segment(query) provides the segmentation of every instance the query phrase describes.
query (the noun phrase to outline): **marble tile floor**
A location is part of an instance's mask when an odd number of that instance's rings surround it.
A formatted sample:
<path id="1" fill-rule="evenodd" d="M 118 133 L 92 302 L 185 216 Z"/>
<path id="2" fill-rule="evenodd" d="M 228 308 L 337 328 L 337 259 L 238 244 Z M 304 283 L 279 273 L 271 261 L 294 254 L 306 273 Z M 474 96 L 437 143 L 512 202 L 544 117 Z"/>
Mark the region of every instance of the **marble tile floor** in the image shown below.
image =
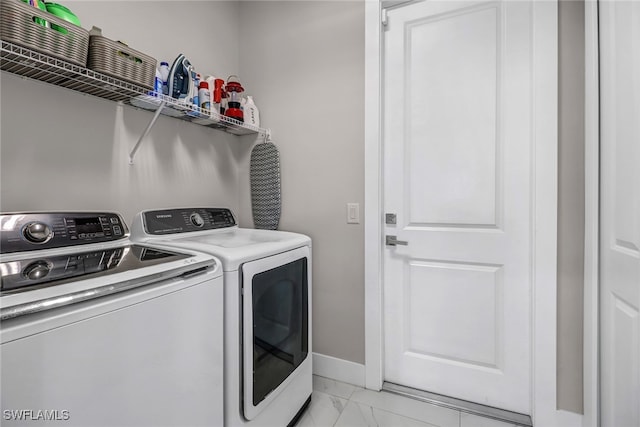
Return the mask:
<path id="1" fill-rule="evenodd" d="M 388 392 L 376 392 L 318 376 L 313 377 L 313 391 L 311 403 L 295 427 L 456 427 L 516 427 L 515 425 L 477 416 L 459 411 L 430 404 Z"/>

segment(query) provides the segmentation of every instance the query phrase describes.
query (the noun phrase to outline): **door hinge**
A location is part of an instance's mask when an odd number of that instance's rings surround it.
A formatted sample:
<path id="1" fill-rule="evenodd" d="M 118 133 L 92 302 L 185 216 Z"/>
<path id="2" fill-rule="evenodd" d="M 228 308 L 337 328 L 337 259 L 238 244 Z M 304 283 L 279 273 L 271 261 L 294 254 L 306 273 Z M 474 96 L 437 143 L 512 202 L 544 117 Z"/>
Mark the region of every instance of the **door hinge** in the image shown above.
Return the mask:
<path id="1" fill-rule="evenodd" d="M 387 27 L 388 23 L 388 20 L 387 9 L 382 9 L 381 14 L 381 22 L 383 27 Z"/>

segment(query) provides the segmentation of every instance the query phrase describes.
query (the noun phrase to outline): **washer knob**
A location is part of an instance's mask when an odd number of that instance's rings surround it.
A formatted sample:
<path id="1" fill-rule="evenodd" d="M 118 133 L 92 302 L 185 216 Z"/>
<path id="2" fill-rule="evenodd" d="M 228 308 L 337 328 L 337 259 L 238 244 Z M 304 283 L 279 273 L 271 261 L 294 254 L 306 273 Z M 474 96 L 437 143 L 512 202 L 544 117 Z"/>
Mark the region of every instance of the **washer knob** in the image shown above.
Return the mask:
<path id="1" fill-rule="evenodd" d="M 53 233 L 51 229 L 47 224 L 40 222 L 31 222 L 24 227 L 23 233 L 24 237 L 30 242 L 38 244 L 42 244 L 47 242 L 53 237 Z"/>
<path id="2" fill-rule="evenodd" d="M 33 280 L 39 280 L 43 278 L 48 275 L 51 269 L 50 265 L 45 261 L 37 261 L 30 264 L 24 269 L 22 273 L 24 277 Z"/>
<path id="3" fill-rule="evenodd" d="M 195 212 L 190 215 L 190 220 L 193 225 L 198 227 L 202 227 L 204 225 L 204 221 L 201 215 Z"/>

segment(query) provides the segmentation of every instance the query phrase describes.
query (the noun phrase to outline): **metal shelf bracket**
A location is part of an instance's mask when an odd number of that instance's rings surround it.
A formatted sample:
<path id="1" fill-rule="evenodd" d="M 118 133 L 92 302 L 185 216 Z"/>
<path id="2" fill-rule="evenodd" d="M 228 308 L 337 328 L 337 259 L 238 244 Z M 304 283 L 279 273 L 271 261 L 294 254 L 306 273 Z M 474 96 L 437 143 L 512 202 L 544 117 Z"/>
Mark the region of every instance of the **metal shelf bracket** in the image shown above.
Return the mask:
<path id="1" fill-rule="evenodd" d="M 141 144 L 144 139 L 148 134 L 154 125 L 159 116 L 166 104 L 166 101 L 162 100 L 151 120 L 133 148 L 129 155 L 129 165 L 133 165 L 134 161 L 134 157 Z"/>

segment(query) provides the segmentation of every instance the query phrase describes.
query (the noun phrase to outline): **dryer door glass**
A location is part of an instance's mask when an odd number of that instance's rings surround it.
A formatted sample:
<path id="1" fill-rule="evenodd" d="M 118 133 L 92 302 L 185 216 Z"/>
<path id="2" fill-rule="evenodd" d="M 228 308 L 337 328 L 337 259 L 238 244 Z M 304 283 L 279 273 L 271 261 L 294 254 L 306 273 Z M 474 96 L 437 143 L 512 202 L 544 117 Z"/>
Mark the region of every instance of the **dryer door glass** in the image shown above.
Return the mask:
<path id="1" fill-rule="evenodd" d="M 257 406 L 269 393 L 277 388 L 302 362 L 308 355 L 308 287 L 307 258 L 302 258 L 294 261 L 254 275 L 251 284 L 252 313 L 253 321 L 253 405 Z"/>

